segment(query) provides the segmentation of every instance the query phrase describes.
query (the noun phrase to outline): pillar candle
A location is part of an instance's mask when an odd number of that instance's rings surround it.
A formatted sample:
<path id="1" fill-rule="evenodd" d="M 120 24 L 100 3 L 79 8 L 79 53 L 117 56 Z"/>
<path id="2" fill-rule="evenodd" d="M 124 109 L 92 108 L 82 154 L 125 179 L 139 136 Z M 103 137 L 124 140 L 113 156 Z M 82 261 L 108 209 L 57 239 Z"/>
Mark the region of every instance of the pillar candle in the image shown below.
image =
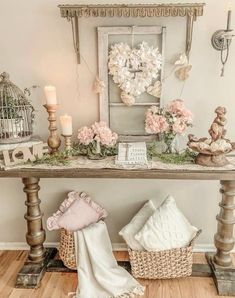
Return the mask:
<path id="1" fill-rule="evenodd" d="M 56 89 L 54 86 L 45 86 L 44 89 L 45 94 L 46 98 L 46 104 L 49 105 L 55 105 L 57 104 Z"/>
<path id="2" fill-rule="evenodd" d="M 62 131 L 62 134 L 65 136 L 71 136 L 72 134 L 72 117 L 66 114 L 62 116 L 61 115 L 60 119 Z"/>
<path id="3" fill-rule="evenodd" d="M 228 10 L 227 25 L 227 30 L 230 31 L 231 29 L 231 23 L 232 9 L 232 4 L 233 3 L 229 2 L 228 6 Z"/>

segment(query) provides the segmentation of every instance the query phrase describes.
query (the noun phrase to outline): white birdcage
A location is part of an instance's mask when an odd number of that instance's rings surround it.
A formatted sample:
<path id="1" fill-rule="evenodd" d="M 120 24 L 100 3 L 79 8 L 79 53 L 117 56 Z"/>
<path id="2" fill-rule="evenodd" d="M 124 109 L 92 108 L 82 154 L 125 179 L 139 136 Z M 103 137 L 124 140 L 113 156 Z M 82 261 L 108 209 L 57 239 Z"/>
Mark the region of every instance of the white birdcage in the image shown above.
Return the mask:
<path id="1" fill-rule="evenodd" d="M 22 91 L 15 85 L 9 80 L 9 74 L 3 72 L 0 76 L 0 143 L 15 143 L 27 141 L 30 139 L 33 133 L 33 125 L 32 127 L 34 109 L 30 102 L 27 98 L 23 91 Z"/>

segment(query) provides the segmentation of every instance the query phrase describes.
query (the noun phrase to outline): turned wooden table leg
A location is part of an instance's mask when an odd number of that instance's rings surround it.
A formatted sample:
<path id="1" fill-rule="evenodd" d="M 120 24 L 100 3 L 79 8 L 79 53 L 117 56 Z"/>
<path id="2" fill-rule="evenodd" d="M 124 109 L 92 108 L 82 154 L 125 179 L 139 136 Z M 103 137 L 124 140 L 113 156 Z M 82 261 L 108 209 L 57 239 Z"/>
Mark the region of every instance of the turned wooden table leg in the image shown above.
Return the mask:
<path id="1" fill-rule="evenodd" d="M 235 181 L 221 181 L 221 187 L 220 191 L 222 195 L 222 199 L 219 205 L 220 207 L 220 212 L 216 218 L 218 222 L 217 231 L 214 237 L 215 246 L 217 250 L 215 254 L 207 254 L 207 258 L 213 272 L 214 279 L 217 286 L 218 291 L 220 295 L 235 295 L 235 270 L 230 253 L 234 246 L 235 241 L 233 235 L 233 230 L 235 222 L 234 212 L 235 206 L 234 202 L 235 192 Z"/>
<path id="2" fill-rule="evenodd" d="M 30 247 L 29 251 L 28 258 L 23 267 L 20 271 L 17 276 L 16 283 L 15 287 L 28 288 L 34 288 L 38 287 L 43 276 L 47 268 L 50 259 L 54 257 L 57 251 L 57 250 L 53 248 L 49 249 L 44 249 L 43 243 L 44 243 L 46 236 L 44 228 L 43 230 L 42 220 L 43 214 L 40 209 L 40 200 L 38 194 L 40 189 L 39 184 L 39 178 L 29 177 L 31 178 L 23 178 L 24 190 L 26 194 L 26 201 L 27 211 L 25 215 L 25 218 L 27 222 L 27 227 L 26 240 Z"/>
<path id="3" fill-rule="evenodd" d="M 45 251 L 43 245 L 45 238 L 45 231 L 42 225 L 42 220 L 43 214 L 40 209 L 40 200 L 38 196 L 38 193 L 40 189 L 39 184 L 39 178 L 23 178 L 23 182 L 25 186 L 24 189 L 27 198 L 25 203 L 27 207 L 27 213 L 25 214 L 25 218 L 27 222 L 27 229 L 26 240 L 30 247 L 30 250 L 28 256 L 29 261 L 35 262 L 39 262 L 43 260 Z"/>
<path id="4" fill-rule="evenodd" d="M 234 212 L 235 206 L 234 202 L 235 192 L 235 181 L 221 181 L 222 187 L 220 191 L 222 195 L 222 200 L 219 205 L 220 207 L 220 212 L 216 218 L 218 222 L 218 226 L 217 231 L 214 238 L 215 244 L 217 251 L 214 257 L 214 262 L 218 265 L 224 267 L 230 267 L 232 264 L 232 259 L 230 253 L 234 246 L 233 229 L 235 223 Z"/>

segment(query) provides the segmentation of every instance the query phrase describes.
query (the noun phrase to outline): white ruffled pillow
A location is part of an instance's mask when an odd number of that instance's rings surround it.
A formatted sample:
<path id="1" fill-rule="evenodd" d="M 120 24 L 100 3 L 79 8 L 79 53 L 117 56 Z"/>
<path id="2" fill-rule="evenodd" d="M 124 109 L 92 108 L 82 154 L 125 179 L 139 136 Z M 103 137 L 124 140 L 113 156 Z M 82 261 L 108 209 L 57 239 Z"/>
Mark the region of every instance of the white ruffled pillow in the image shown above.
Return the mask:
<path id="1" fill-rule="evenodd" d="M 168 196 L 162 204 L 158 208 L 154 213 L 147 221 L 141 230 L 135 235 L 135 239 L 143 246 L 145 250 L 150 251 L 160 251 L 187 246 L 192 239 L 196 234 L 198 230 L 196 227 L 192 226 L 182 213 L 178 208 L 176 204 L 175 200 L 172 196 Z"/>
<path id="2" fill-rule="evenodd" d="M 135 238 L 136 233 L 141 229 L 148 219 L 156 210 L 155 206 L 151 200 L 149 200 L 138 212 L 132 219 L 129 224 L 126 225 L 119 233 L 124 239 L 129 247 L 134 250 L 143 250 L 143 247 Z"/>

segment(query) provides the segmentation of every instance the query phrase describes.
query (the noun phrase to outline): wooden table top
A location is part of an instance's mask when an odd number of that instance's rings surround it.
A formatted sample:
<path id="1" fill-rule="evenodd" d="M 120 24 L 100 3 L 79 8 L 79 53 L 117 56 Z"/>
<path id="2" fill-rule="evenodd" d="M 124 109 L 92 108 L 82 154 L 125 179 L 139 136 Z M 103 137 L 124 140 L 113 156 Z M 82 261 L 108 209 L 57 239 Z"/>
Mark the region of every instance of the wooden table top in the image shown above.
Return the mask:
<path id="1" fill-rule="evenodd" d="M 71 168 L 65 169 L 44 169 L 29 168 L 25 169 L 0 170 L 0 178 L 18 178 L 16 177 L 25 178 L 32 177 L 45 178 L 111 178 L 134 179 L 165 179 L 188 180 L 235 180 L 235 171 L 223 170 L 205 170 L 201 171 L 189 170 L 168 170 L 146 169 L 133 169 L 129 170 L 125 169 L 97 169 L 87 168 L 78 169 L 80 168 L 72 169 Z"/>

